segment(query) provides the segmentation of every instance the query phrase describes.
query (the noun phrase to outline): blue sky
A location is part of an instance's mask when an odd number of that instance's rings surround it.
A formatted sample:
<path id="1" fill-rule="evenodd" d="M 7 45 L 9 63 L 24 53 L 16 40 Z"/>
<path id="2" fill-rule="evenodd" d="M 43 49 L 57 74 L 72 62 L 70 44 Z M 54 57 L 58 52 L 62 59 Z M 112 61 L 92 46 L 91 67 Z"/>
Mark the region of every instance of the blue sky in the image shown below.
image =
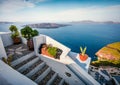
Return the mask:
<path id="1" fill-rule="evenodd" d="M 43 22 L 57 22 L 66 21 L 64 22 L 73 21 L 89 20 L 100 21 L 113 21 L 120 22 L 120 0 L 0 0 L 0 20 L 3 21 L 18 21 L 23 22 L 27 21 Z"/>

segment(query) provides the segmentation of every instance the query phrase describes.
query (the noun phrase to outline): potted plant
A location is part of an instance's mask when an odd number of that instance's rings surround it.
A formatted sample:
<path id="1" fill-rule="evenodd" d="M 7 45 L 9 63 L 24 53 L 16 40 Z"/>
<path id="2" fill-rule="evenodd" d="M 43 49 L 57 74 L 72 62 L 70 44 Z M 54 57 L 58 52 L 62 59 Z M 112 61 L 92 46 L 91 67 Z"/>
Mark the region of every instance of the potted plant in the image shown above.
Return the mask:
<path id="1" fill-rule="evenodd" d="M 9 28 L 10 31 L 12 32 L 11 37 L 13 39 L 13 43 L 16 44 L 22 43 L 21 42 L 21 40 L 19 32 L 16 26 L 15 25 L 11 25 Z"/>
<path id="2" fill-rule="evenodd" d="M 39 49 L 39 53 L 45 55 L 46 55 L 53 58 L 58 59 L 60 59 L 60 55 L 62 54 L 62 50 L 56 47 L 54 47 L 50 44 L 48 45 L 44 43 L 42 44 L 41 45 Z"/>
<path id="3" fill-rule="evenodd" d="M 87 60 L 88 56 L 89 55 L 85 54 L 87 47 L 84 48 L 84 50 L 81 46 L 80 49 L 81 53 L 79 54 L 80 60 L 85 61 Z"/>
<path id="4" fill-rule="evenodd" d="M 25 26 L 22 30 L 21 28 L 21 33 L 23 37 L 27 39 L 27 45 L 29 49 L 30 50 L 34 50 L 33 39 L 32 40 L 33 37 L 38 35 L 40 33 L 36 30 L 33 30 L 31 27 L 27 26 Z"/>

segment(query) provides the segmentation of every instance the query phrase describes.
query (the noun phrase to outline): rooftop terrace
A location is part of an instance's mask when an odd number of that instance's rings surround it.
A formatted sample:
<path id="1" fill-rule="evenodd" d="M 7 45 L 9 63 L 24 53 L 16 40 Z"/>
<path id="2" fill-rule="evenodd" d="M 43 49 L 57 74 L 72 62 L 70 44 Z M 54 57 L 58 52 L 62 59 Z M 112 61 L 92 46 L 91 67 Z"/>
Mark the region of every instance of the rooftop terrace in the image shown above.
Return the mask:
<path id="1" fill-rule="evenodd" d="M 10 37 L 10 33 L 0 33 L 0 48 L 1 46 L 0 58 L 5 57 L 6 59 L 9 55 L 13 55 L 13 58 L 11 64 L 12 68 L 0 60 L 0 80 L 3 82 L 0 82 L 0 85 L 41 85 L 41 84 L 48 85 L 87 85 L 99 85 L 99 83 L 88 74 L 88 70 L 91 58 L 87 58 L 89 59 L 85 62 L 81 62 L 81 61 L 77 59 L 78 54 L 70 51 L 70 48 L 67 47 L 56 41 L 48 36 L 44 35 L 40 35 L 36 37 L 33 38 L 34 46 L 35 51 L 29 51 L 26 45 L 26 42 L 24 38 L 22 38 L 22 44 L 17 45 L 13 45 L 13 43 Z M 39 46 L 43 43 L 51 44 L 53 45 L 63 50 L 63 51 L 60 57 L 60 60 L 49 57 L 45 55 L 39 54 L 38 50 Z"/>

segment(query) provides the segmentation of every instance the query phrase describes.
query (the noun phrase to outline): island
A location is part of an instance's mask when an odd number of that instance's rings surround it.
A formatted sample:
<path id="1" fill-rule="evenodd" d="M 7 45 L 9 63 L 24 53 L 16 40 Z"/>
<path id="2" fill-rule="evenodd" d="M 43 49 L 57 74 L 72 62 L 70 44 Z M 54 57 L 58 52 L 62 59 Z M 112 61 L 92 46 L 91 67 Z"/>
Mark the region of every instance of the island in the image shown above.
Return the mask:
<path id="1" fill-rule="evenodd" d="M 2 21 L 0 21 L 0 24 L 13 24 L 14 22 Z"/>
<path id="2" fill-rule="evenodd" d="M 69 23 L 73 23 L 76 24 L 83 23 L 92 24 L 92 23 L 105 24 L 120 24 L 120 22 L 108 21 L 97 21 L 87 20 L 84 20 L 80 21 L 73 21 Z"/>
<path id="3" fill-rule="evenodd" d="M 29 26 L 33 28 L 46 28 L 44 29 L 57 28 L 62 27 L 69 26 L 69 24 L 63 24 L 51 23 L 37 23 L 35 24 L 27 24 L 27 26 Z M 25 24 L 24 26 L 26 26 Z"/>

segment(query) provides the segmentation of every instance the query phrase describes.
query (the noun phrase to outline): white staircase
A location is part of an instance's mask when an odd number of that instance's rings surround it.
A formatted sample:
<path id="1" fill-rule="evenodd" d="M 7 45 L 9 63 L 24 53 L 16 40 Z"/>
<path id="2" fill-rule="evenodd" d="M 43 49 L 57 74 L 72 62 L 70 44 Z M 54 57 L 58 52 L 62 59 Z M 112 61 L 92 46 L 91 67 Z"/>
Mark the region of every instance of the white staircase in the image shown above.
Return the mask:
<path id="1" fill-rule="evenodd" d="M 35 82 L 39 85 L 69 85 L 64 79 L 59 76 L 59 74 L 54 71 L 53 70 L 52 68 L 48 66 L 45 62 L 40 59 L 40 57 L 34 55 L 34 53 L 29 53 L 31 54 L 28 54 L 15 60 L 11 62 L 13 68 L 30 79 Z"/>

